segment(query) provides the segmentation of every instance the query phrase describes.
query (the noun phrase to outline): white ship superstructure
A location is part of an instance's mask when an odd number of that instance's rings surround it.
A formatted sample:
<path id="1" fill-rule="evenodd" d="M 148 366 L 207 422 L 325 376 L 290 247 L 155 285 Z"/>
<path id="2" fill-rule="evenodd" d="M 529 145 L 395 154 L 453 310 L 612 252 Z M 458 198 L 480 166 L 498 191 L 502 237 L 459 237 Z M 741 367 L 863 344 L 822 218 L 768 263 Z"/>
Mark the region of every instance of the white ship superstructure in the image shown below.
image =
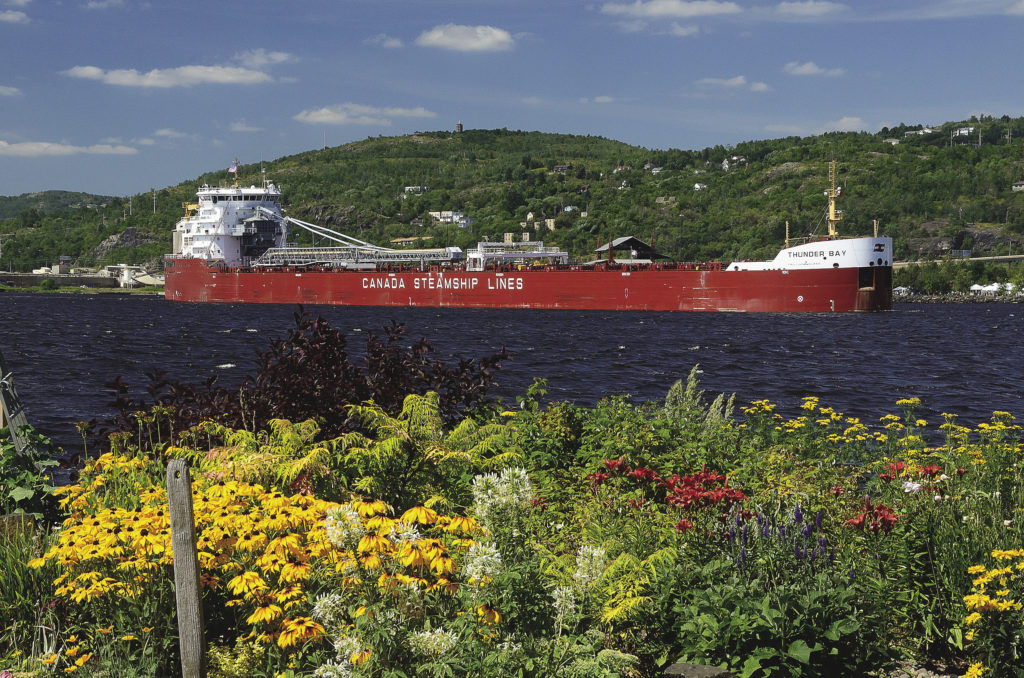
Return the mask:
<path id="1" fill-rule="evenodd" d="M 186 215 L 177 223 L 173 236 L 173 251 L 176 256 L 224 262 L 228 266 L 240 266 L 272 247 L 284 247 L 288 232 L 285 218 L 280 202 L 282 193 L 272 182 L 264 181 L 263 186 L 240 187 L 236 184 L 230 187 L 213 187 L 205 184 L 197 190 L 197 202 L 184 204 Z"/>

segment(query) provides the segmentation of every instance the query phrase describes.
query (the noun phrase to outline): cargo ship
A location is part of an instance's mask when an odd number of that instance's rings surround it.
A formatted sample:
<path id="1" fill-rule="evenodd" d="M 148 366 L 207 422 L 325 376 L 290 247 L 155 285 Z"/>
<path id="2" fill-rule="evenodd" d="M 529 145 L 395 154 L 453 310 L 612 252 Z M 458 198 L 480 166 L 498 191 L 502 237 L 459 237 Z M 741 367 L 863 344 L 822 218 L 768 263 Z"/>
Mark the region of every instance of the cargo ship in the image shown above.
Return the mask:
<path id="1" fill-rule="evenodd" d="M 165 257 L 165 295 L 168 300 L 190 302 L 321 304 L 341 305 L 644 311 L 826 312 L 891 310 L 893 245 L 890 237 L 871 236 L 842 238 L 836 231 L 843 214 L 835 208 L 841 190 L 836 184 L 835 162 L 829 168 L 827 235 L 787 242 L 771 261 L 665 262 L 636 238 L 620 238 L 598 248 L 598 258 L 587 262 L 573 262 L 565 251 L 534 240 L 483 242 L 464 252 L 460 248 L 400 249 L 377 246 L 284 214 L 279 187 L 264 177 L 260 186 L 239 187 L 237 180 L 229 187 L 202 186 L 173 232 L 173 253 Z M 287 244 L 293 225 L 309 231 L 330 246 L 295 246 Z"/>

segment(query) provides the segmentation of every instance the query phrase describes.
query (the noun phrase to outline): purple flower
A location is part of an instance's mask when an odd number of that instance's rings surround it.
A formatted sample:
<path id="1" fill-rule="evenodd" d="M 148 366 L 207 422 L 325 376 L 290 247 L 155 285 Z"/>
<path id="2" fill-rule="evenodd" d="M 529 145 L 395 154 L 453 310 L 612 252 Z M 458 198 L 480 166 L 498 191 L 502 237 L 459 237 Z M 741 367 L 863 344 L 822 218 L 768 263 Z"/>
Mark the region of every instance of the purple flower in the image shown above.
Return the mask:
<path id="1" fill-rule="evenodd" d="M 802 558 L 801 550 L 799 546 L 799 545 L 794 542 L 793 548 L 794 552 L 794 555 L 798 560 Z M 804 551 L 804 556 L 805 554 L 806 548 Z"/>
<path id="2" fill-rule="evenodd" d="M 809 522 L 800 532 L 806 537 L 810 537 L 813 532 L 813 527 Z"/>
<path id="3" fill-rule="evenodd" d="M 803 518 L 803 514 L 799 504 L 797 504 L 794 513 L 794 522 L 798 524 L 802 522 Z"/>
<path id="4" fill-rule="evenodd" d="M 816 512 L 815 519 L 815 525 L 816 529 L 821 529 L 822 519 L 822 514 L 820 510 Z"/>
<path id="5" fill-rule="evenodd" d="M 744 548 L 747 546 L 748 534 L 748 525 L 744 523 L 743 529 L 741 535 L 741 541 Z"/>

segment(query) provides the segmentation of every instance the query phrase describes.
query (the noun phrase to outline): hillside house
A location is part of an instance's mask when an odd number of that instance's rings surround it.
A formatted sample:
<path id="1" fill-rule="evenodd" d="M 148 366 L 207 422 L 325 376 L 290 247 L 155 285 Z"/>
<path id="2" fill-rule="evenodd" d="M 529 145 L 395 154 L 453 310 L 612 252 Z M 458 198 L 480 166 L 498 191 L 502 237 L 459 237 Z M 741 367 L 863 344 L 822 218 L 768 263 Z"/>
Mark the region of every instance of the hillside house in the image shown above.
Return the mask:
<path id="1" fill-rule="evenodd" d="M 473 223 L 473 219 L 464 215 L 461 211 L 447 210 L 441 211 L 432 211 L 428 213 L 430 217 L 439 223 L 444 224 L 451 224 L 459 226 L 461 228 L 467 228 Z"/>

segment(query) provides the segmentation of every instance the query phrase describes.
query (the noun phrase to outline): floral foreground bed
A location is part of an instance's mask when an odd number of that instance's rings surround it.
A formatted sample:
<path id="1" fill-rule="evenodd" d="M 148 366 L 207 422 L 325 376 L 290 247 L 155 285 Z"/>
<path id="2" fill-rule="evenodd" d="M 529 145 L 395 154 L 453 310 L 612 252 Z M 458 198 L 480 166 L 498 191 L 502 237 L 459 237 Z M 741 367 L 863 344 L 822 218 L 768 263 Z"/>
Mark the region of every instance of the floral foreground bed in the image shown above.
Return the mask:
<path id="1" fill-rule="evenodd" d="M 2 559 L 3 617 L 14 620 L 0 638 L 1 668 L 41 673 L 96 675 L 175 675 L 179 670 L 163 459 L 186 458 L 191 464 L 210 676 L 655 676 L 676 660 L 725 666 L 740 676 L 882 675 L 900 662 L 930 663 L 963 675 L 1022 676 L 1024 569 L 1020 430 L 1005 412 L 970 430 L 949 415 L 933 429 L 916 415 L 917 399 L 898 402 L 903 411 L 869 427 L 806 398 L 799 417 L 785 420 L 769 402 L 752 403 L 739 424 L 722 398 L 708 406 L 692 380 L 673 389 L 665 403 L 636 406 L 620 396 L 586 409 L 563 403 L 542 405 L 543 383 L 534 384 L 518 411 L 481 414 L 446 429 L 433 396 L 410 396 L 396 416 L 367 405 L 351 409 L 362 430 L 324 441 L 315 422 L 283 422 L 255 434 L 207 424 L 173 446 L 114 438 L 115 449 L 88 463 L 77 483 L 57 491 L 65 515 L 62 527 L 37 539 L 10 540 Z"/>

